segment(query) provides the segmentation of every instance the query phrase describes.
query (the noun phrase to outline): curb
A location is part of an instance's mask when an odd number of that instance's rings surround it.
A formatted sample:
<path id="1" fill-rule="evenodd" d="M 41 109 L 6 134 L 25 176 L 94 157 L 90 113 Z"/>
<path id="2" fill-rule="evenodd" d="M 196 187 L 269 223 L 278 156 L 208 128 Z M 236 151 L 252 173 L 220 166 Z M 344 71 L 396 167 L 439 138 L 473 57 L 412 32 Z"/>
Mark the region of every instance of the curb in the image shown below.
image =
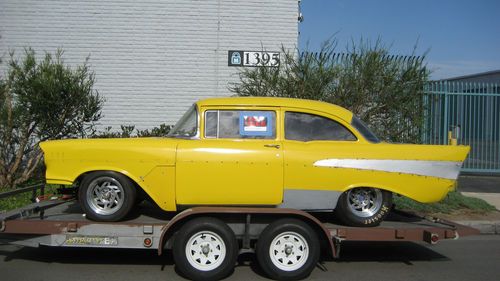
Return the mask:
<path id="1" fill-rule="evenodd" d="M 478 229 L 479 230 L 481 234 L 487 234 L 500 235 L 500 221 L 454 221 L 456 222 L 463 225 Z"/>

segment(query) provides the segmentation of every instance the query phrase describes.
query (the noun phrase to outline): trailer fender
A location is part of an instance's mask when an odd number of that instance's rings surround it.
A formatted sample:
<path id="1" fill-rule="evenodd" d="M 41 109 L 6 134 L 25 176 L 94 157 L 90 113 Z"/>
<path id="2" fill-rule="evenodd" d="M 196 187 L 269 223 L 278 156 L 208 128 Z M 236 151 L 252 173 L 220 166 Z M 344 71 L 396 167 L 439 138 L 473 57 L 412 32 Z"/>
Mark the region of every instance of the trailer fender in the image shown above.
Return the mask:
<path id="1" fill-rule="evenodd" d="M 297 209 L 275 208 L 261 208 L 239 207 L 196 207 L 187 209 L 178 214 L 168 222 L 168 224 L 163 227 L 159 242 L 158 255 L 162 254 L 164 246 L 168 239 L 173 233 L 180 226 L 185 222 L 192 218 L 202 216 L 209 216 L 215 214 L 219 215 L 222 214 L 244 214 L 275 215 L 286 217 L 294 217 L 299 218 L 310 224 L 317 230 L 318 239 L 327 241 L 328 245 L 328 253 L 333 257 L 337 257 L 337 247 L 333 241 L 330 231 L 315 217 L 308 213 Z"/>

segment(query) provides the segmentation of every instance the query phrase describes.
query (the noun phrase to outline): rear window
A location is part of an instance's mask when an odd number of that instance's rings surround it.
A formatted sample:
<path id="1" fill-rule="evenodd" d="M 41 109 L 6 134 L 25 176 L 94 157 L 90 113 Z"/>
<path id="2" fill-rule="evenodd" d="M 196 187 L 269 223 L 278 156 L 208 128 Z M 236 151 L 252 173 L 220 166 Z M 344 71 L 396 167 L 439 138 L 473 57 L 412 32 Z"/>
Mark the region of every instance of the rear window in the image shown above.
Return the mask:
<path id="1" fill-rule="evenodd" d="M 321 116 L 312 114 L 297 112 L 285 112 L 285 138 L 289 140 L 306 141 L 317 141 L 321 140 L 342 141 L 353 141 L 357 140 L 353 133 L 341 124 L 334 120 Z"/>

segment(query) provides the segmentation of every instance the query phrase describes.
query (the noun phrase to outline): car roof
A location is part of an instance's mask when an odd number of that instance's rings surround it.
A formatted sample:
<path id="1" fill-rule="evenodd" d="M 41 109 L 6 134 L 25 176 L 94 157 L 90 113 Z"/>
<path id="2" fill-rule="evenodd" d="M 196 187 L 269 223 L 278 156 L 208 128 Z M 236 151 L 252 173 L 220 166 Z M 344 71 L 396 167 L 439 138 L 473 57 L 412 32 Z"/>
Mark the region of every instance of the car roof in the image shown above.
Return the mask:
<path id="1" fill-rule="evenodd" d="M 285 107 L 306 109 L 320 111 L 334 115 L 348 122 L 351 121 L 353 114 L 352 112 L 340 106 L 329 103 L 318 101 L 302 99 L 275 97 L 224 97 L 220 98 L 210 98 L 201 100 L 197 102 L 198 106 L 252 106 L 279 107 Z"/>

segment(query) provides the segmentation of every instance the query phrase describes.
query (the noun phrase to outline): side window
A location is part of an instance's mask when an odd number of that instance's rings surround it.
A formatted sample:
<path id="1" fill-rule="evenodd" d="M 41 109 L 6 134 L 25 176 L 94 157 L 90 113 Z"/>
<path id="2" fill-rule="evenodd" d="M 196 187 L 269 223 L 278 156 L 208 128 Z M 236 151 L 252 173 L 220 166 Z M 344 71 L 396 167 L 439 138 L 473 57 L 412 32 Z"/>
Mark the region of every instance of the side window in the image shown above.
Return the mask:
<path id="1" fill-rule="evenodd" d="M 355 141 L 357 139 L 349 130 L 339 123 L 331 119 L 316 115 L 297 112 L 285 112 L 285 138 L 289 140 L 307 141 L 322 140 L 347 141 Z"/>
<path id="2" fill-rule="evenodd" d="M 276 138 L 276 113 L 273 111 L 254 111 L 232 110 L 210 110 L 205 112 L 205 138 L 234 138 L 239 139 L 243 138 L 262 139 L 272 139 Z"/>

